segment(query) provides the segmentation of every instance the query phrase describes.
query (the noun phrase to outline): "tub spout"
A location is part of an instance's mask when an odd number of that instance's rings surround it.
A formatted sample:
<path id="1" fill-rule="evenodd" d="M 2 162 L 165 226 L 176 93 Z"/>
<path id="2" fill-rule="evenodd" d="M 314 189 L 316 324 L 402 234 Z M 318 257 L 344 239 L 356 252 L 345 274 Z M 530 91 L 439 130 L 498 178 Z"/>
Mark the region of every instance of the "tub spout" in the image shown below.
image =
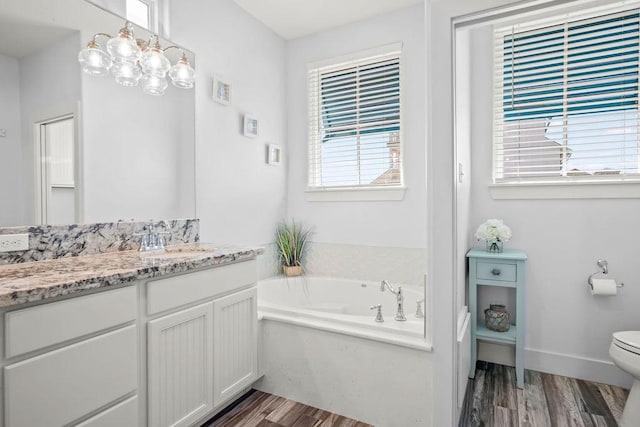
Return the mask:
<path id="1" fill-rule="evenodd" d="M 399 285 L 396 291 L 386 279 L 381 282 L 381 291 L 387 289 L 396 296 L 397 302 L 397 311 L 396 315 L 394 319 L 397 321 L 406 321 L 406 318 L 404 314 L 403 305 L 404 297 L 402 293 L 402 287 Z"/>

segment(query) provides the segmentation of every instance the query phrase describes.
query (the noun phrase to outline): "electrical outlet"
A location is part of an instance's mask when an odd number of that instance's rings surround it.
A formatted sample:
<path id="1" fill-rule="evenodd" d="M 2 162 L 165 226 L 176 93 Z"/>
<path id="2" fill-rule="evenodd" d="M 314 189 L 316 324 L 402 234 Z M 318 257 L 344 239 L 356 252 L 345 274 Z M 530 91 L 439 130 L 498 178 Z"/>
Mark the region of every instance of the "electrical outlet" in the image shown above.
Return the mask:
<path id="1" fill-rule="evenodd" d="M 0 235 L 0 252 L 7 252 L 29 250 L 29 234 L 25 233 L 23 234 L 14 234 Z"/>
<path id="2" fill-rule="evenodd" d="M 7 130 L 5 129 L 0 129 L 0 137 L 6 137 L 7 135 Z"/>

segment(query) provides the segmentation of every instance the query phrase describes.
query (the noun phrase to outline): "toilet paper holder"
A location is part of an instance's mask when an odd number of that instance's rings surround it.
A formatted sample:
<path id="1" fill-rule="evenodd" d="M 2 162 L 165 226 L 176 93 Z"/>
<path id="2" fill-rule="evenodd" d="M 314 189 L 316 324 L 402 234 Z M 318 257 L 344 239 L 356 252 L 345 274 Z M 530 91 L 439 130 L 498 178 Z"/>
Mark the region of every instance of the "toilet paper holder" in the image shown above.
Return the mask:
<path id="1" fill-rule="evenodd" d="M 597 260 L 597 265 L 602 269 L 591 274 L 588 278 L 588 284 L 592 290 L 593 288 L 593 284 L 592 280 L 594 276 L 600 274 L 607 275 L 608 273 L 608 261 L 605 259 L 601 259 Z M 624 287 L 624 283 L 619 283 L 621 284 L 616 284 L 617 288 L 622 288 Z"/>

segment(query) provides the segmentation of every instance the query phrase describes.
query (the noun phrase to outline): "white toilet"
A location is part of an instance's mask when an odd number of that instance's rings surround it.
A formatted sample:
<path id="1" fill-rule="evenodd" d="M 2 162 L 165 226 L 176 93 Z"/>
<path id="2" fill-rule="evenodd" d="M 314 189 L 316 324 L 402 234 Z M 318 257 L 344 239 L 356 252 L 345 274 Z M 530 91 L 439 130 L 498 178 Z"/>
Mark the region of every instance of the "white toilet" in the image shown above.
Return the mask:
<path id="1" fill-rule="evenodd" d="M 613 339 L 610 346 L 609 353 L 611 358 L 618 367 L 629 374 L 633 377 L 633 384 L 627 400 L 620 425 L 623 427 L 636 427 L 640 426 L 640 331 L 622 331 L 613 333 Z"/>

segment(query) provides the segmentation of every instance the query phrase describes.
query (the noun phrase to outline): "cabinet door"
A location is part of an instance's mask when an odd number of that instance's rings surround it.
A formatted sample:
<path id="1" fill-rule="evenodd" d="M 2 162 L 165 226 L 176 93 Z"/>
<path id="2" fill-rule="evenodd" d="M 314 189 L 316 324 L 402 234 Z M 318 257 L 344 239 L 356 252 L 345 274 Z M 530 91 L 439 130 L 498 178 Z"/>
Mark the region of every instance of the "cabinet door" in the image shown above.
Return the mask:
<path id="1" fill-rule="evenodd" d="M 149 425 L 154 427 L 167 426 L 188 426 L 213 409 L 213 346 L 213 302 L 204 304 L 150 321 L 148 325 L 148 373 Z"/>
<path id="2" fill-rule="evenodd" d="M 217 407 L 242 389 L 251 385 L 257 378 L 257 289 L 255 287 L 215 300 L 214 305 L 214 406 Z"/>

